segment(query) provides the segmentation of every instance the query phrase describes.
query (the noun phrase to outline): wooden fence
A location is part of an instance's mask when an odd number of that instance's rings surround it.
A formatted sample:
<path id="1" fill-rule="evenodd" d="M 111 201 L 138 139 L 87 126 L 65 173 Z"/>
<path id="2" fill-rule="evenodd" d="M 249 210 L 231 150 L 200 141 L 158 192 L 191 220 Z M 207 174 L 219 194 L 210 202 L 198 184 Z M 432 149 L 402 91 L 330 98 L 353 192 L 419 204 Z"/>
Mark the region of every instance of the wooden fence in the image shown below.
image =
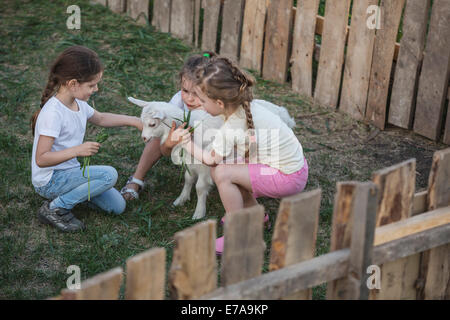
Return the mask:
<path id="1" fill-rule="evenodd" d="M 262 274 L 265 246 L 263 239 L 263 226 L 264 208 L 258 205 L 227 216 L 224 232 L 225 240 L 224 252 L 221 258 L 221 286 L 217 287 L 218 271 L 215 250 L 216 222 L 212 220 L 203 222 L 175 234 L 175 246 L 168 276 L 169 292 L 165 294 L 166 264 L 166 253 L 164 248 L 155 248 L 128 259 L 126 263 L 126 282 L 122 284 L 124 269 L 116 268 L 82 282 L 79 290 L 63 289 L 57 299 L 118 299 L 121 286 L 125 285 L 125 299 L 164 299 L 167 295 L 174 299 L 312 299 L 311 288 L 327 282 L 327 299 L 450 299 L 450 148 L 435 152 L 429 177 L 428 190 L 415 193 L 415 158 L 373 173 L 371 182 L 341 182 L 337 184 L 333 216 L 330 253 L 315 257 L 315 248 L 318 225 L 321 193 L 320 189 L 299 194 L 282 200 L 278 212 L 271 243 L 269 272 Z M 377 285 L 370 277 L 375 276 L 371 268 L 378 265 L 380 273 L 379 289 L 373 288 L 369 290 L 368 284 Z"/>
<path id="2" fill-rule="evenodd" d="M 450 112 L 446 112 L 450 93 L 449 86 L 450 64 L 450 2 L 446 0 L 435 0 L 431 9 L 430 0 L 380 0 L 379 28 L 372 29 L 367 26 L 375 23 L 376 12 L 369 7 L 377 4 L 379 0 L 359 0 L 350 5 L 350 0 L 326 0 L 325 17 L 318 16 L 319 0 L 298 0 L 296 9 L 292 0 L 152 0 L 152 23 L 157 30 L 170 33 L 174 36 L 202 49 L 216 51 L 239 62 L 242 67 L 259 71 L 265 79 L 283 83 L 291 79 L 293 91 L 312 98 L 319 104 L 340 110 L 359 120 L 370 122 L 382 130 L 388 124 L 411 130 L 428 138 L 450 144 Z M 115 12 L 127 12 L 135 19 L 139 16 L 144 23 L 149 11 L 149 0 L 102 0 Z M 399 27 L 402 20 L 402 36 L 401 43 L 396 43 Z M 349 26 L 349 13 L 352 21 Z"/>

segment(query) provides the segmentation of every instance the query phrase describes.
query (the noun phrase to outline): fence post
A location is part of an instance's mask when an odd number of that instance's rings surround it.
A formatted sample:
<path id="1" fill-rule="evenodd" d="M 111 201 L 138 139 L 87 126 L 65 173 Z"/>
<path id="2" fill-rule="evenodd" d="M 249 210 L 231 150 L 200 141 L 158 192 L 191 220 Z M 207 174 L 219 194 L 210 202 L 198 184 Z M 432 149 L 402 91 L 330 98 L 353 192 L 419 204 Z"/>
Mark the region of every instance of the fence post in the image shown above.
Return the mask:
<path id="1" fill-rule="evenodd" d="M 107 2 L 109 7 L 111 11 L 117 13 L 121 13 L 125 12 L 126 6 L 126 0 L 108 0 Z"/>
<path id="2" fill-rule="evenodd" d="M 61 291 L 62 299 L 67 300 L 117 300 L 119 296 L 119 291 L 122 283 L 123 275 L 123 269 L 119 267 L 113 269 L 95 276 L 82 282 L 81 285 L 81 289 L 65 289 Z"/>
<path id="3" fill-rule="evenodd" d="M 265 244 L 263 240 L 263 230 L 264 206 L 258 205 L 253 207 L 244 209 L 238 212 L 232 212 L 226 214 L 224 241 L 224 251 L 222 255 L 221 285 L 226 286 L 261 275 L 264 256 Z"/>
<path id="4" fill-rule="evenodd" d="M 157 30 L 161 32 L 166 33 L 170 32 L 171 0 L 154 0 L 153 5 L 153 11 L 152 24 Z"/>
<path id="5" fill-rule="evenodd" d="M 343 299 L 368 299 L 369 293 L 369 289 L 367 285 L 368 276 L 367 271 L 368 266 L 372 264 L 372 256 L 375 230 L 375 226 L 378 197 L 378 193 L 377 186 L 370 182 L 365 183 L 358 183 L 355 192 L 355 198 L 353 204 L 353 216 L 351 240 L 348 275 L 346 279 L 346 289 L 343 294 Z"/>
<path id="6" fill-rule="evenodd" d="M 216 50 L 217 35 L 221 4 L 221 0 L 203 0 L 202 5 L 204 9 L 204 17 L 202 39 L 202 51 L 211 51 L 215 52 Z"/>
<path id="7" fill-rule="evenodd" d="M 421 284 L 417 296 L 418 299 L 450 299 L 450 243 L 422 253 L 419 282 Z M 450 206 L 450 148 L 435 152 L 429 178 L 428 195 L 428 209 L 433 210 L 444 207 Z"/>
<path id="8" fill-rule="evenodd" d="M 315 254 L 315 249 L 320 207 L 321 189 L 288 197 L 283 199 L 280 205 L 276 221 L 275 228 L 272 239 L 272 244 L 269 271 L 277 270 L 288 266 L 297 263 L 313 258 Z M 284 299 L 312 299 L 312 289 L 308 289 L 291 295 Z"/>
<path id="9" fill-rule="evenodd" d="M 173 36 L 189 43 L 193 43 L 194 13 L 194 4 L 193 0 L 172 0 L 171 12 L 170 25 L 170 31 Z"/>
<path id="10" fill-rule="evenodd" d="M 222 26 L 221 37 L 220 54 L 229 58 L 236 62 L 238 61 L 239 49 L 240 42 L 243 16 L 243 12 L 245 1 L 243 0 L 225 0 L 223 8 L 223 21 Z"/>
<path id="11" fill-rule="evenodd" d="M 154 248 L 132 257 L 127 260 L 127 270 L 125 299 L 130 300 L 160 300 L 164 299 L 165 293 L 165 269 L 166 265 L 165 261 L 166 253 L 165 249 L 161 248 Z"/>
<path id="12" fill-rule="evenodd" d="M 149 9 L 149 0 L 127 0 L 127 14 L 139 24 L 142 25 L 146 25 L 148 17 Z"/>
<path id="13" fill-rule="evenodd" d="M 172 262 L 169 273 L 169 286 L 172 298 L 181 300 L 190 299 L 194 299 L 213 291 L 217 286 L 217 266 L 215 250 L 216 230 L 216 222 L 212 220 L 200 223 L 192 227 L 176 233 L 174 237 L 177 245 L 174 249 Z"/>
<path id="14" fill-rule="evenodd" d="M 396 165 L 374 172 L 372 176 L 372 180 L 379 188 L 380 195 L 377 216 L 377 227 L 406 219 L 412 216 L 413 203 L 415 188 L 415 183 L 416 163 L 414 158 Z M 416 294 L 415 283 L 418 275 L 419 265 L 419 253 L 414 255 L 383 264 L 380 268 L 381 270 L 381 290 L 375 289 L 371 290 L 370 299 L 414 299 Z"/>

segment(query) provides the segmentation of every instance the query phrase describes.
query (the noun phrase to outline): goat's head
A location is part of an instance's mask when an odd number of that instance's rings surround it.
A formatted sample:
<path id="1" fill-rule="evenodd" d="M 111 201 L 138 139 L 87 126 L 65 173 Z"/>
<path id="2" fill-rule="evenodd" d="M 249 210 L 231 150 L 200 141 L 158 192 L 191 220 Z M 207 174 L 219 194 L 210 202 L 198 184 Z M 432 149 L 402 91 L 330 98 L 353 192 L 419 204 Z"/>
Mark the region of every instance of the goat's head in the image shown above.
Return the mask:
<path id="1" fill-rule="evenodd" d="M 148 102 L 141 100 L 136 99 L 129 97 L 128 100 L 133 103 L 139 106 L 143 107 L 141 115 L 141 120 L 143 124 L 142 137 L 145 143 L 154 137 L 165 139 L 163 137 L 168 134 L 169 128 L 162 121 L 167 117 L 164 111 L 165 102 Z"/>

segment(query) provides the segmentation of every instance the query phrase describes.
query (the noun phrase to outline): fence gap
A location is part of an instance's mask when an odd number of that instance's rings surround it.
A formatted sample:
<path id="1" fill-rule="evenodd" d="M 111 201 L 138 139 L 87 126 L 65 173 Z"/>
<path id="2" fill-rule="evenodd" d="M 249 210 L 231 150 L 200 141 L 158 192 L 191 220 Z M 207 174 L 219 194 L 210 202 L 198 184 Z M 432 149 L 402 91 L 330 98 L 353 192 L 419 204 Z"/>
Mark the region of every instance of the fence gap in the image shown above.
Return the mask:
<path id="1" fill-rule="evenodd" d="M 127 260 L 127 269 L 125 299 L 130 300 L 163 300 L 165 296 L 166 256 L 166 250 L 162 248 L 154 248 L 132 257 Z"/>
<path id="2" fill-rule="evenodd" d="M 176 233 L 174 236 L 176 242 L 169 274 L 169 286 L 172 299 L 184 300 L 197 298 L 214 290 L 217 286 L 217 266 L 215 250 L 216 230 L 216 222 L 212 220 L 200 223 L 192 227 Z"/>
<path id="3" fill-rule="evenodd" d="M 321 189 L 288 197 L 283 199 L 280 205 L 272 238 L 272 244 L 269 271 L 277 270 L 288 266 L 297 263 L 313 258 L 315 254 L 315 249 L 320 207 Z M 312 299 L 312 289 L 301 291 L 284 298 L 292 300 L 295 299 Z"/>
<path id="4" fill-rule="evenodd" d="M 264 206 L 258 205 L 253 207 L 244 209 L 238 212 L 227 213 L 224 228 L 224 251 L 222 255 L 221 285 L 226 286 L 252 278 L 261 275 L 264 256 L 265 244 L 263 238 L 263 230 Z"/>

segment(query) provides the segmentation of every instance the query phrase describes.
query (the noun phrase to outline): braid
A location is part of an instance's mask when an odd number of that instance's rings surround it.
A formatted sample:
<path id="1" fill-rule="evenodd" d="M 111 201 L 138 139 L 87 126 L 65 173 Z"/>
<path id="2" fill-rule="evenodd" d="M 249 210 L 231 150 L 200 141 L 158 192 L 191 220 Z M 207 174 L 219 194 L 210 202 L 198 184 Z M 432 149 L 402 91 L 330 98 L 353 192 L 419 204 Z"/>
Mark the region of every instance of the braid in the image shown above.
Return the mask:
<path id="1" fill-rule="evenodd" d="M 247 125 L 248 129 L 255 129 L 255 128 L 251 111 L 250 107 L 250 103 L 248 101 L 244 101 L 243 105 L 243 109 L 244 109 L 246 115 Z"/>
<path id="2" fill-rule="evenodd" d="M 34 137 L 34 134 L 35 128 L 38 116 L 40 112 L 40 110 L 50 98 L 55 91 L 55 89 L 59 84 L 58 77 L 52 72 L 51 72 L 45 89 L 44 90 L 41 99 L 40 109 L 35 112 L 30 120 L 31 124 L 32 133 Z"/>

